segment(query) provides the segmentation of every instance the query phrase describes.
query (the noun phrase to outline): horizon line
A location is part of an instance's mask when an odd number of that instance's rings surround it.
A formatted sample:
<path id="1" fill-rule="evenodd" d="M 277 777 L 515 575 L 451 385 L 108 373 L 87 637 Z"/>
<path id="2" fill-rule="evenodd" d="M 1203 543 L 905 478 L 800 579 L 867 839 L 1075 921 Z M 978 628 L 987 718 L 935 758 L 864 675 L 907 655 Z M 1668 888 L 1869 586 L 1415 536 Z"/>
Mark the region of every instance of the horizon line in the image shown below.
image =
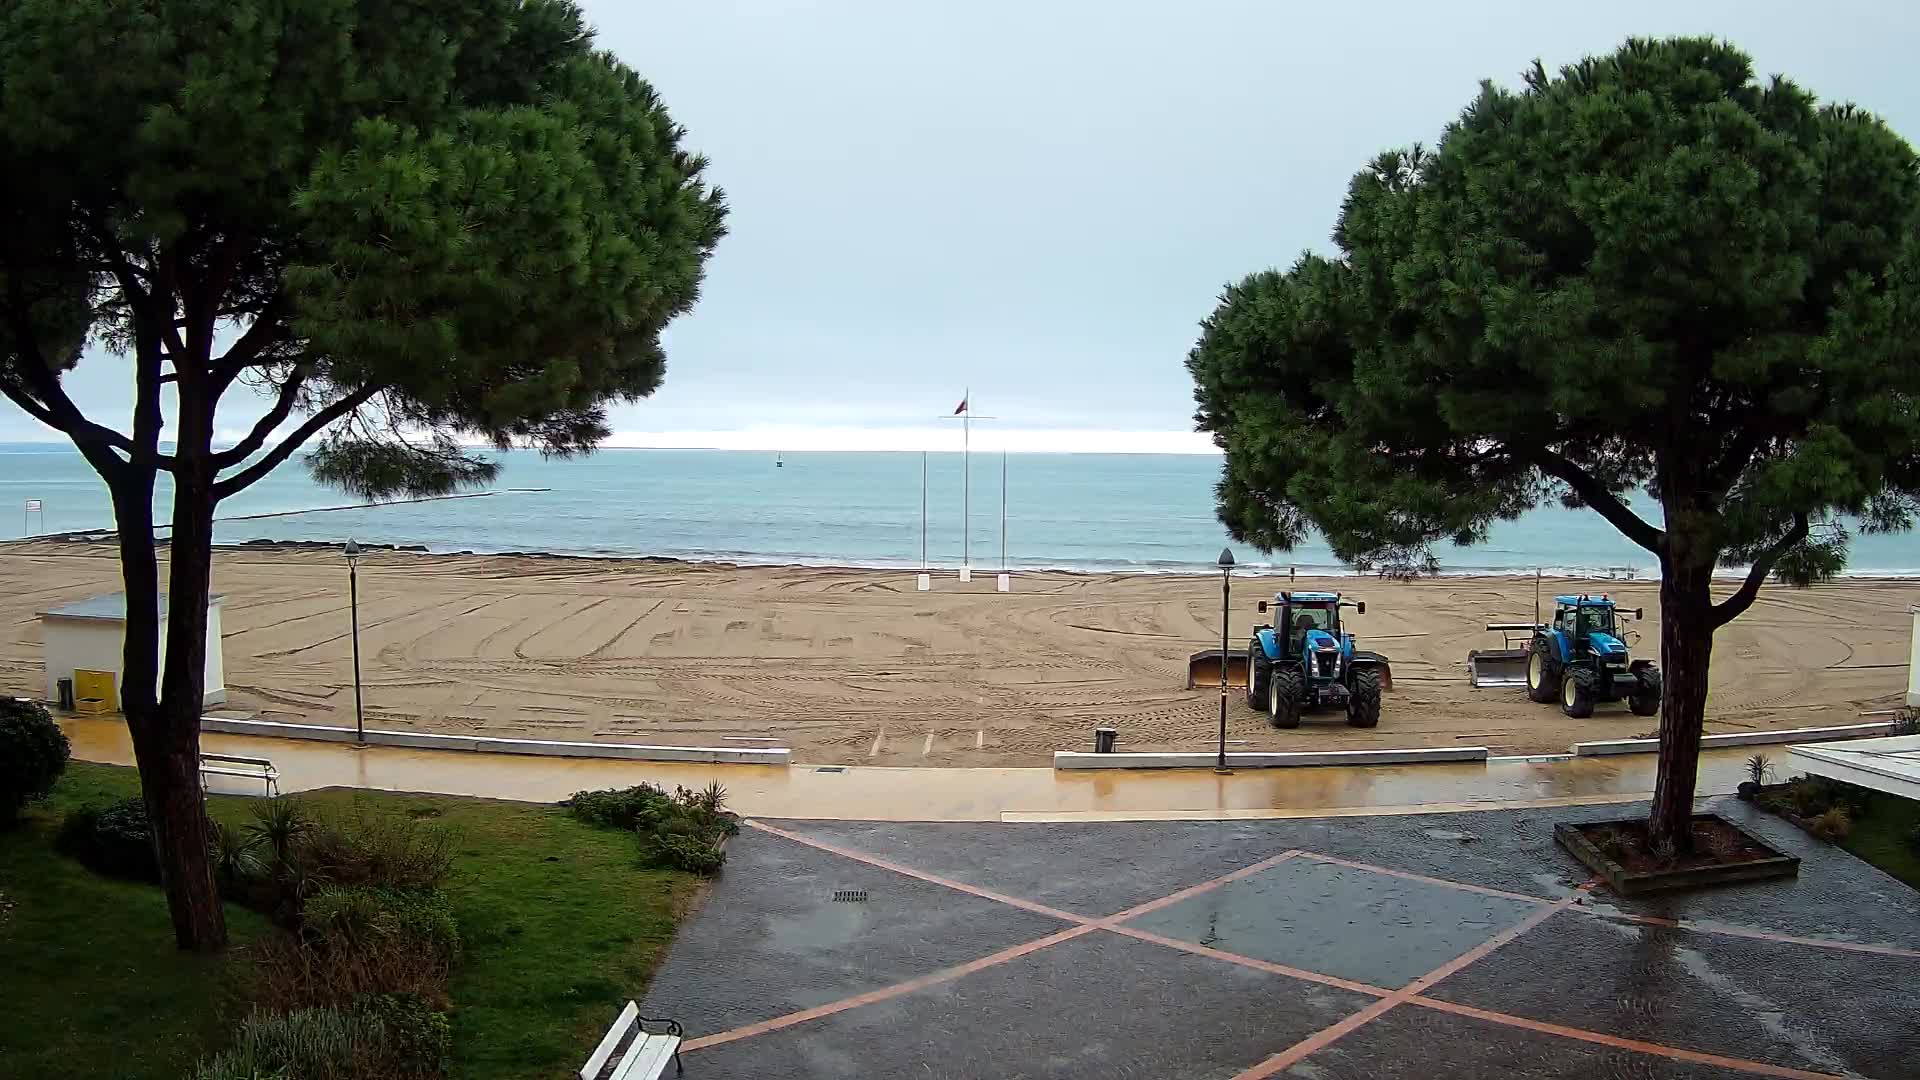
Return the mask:
<path id="1" fill-rule="evenodd" d="M 862 428 L 856 427 L 788 428 L 762 427 L 736 430 L 617 431 L 595 446 L 595 450 L 636 449 L 779 453 L 963 453 L 961 434 L 956 428 Z M 971 449 L 986 454 L 1116 454 L 1150 456 L 1222 456 L 1207 433 L 1159 430 L 998 428 L 974 431 Z M 72 441 L 62 438 L 0 437 L 0 445 L 73 448 Z M 215 444 L 233 445 L 244 433 L 217 431 Z M 481 450 L 493 448 L 483 441 L 461 440 L 463 448 Z M 161 445 L 174 445 L 174 440 L 162 440 Z"/>

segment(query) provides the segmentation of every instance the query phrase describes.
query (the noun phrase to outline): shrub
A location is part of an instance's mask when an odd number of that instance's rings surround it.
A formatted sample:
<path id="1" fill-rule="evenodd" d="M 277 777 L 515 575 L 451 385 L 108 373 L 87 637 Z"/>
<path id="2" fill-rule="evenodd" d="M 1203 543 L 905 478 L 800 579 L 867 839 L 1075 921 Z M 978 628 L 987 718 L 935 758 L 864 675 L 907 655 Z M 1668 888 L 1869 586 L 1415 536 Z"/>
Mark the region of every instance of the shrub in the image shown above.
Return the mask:
<path id="1" fill-rule="evenodd" d="M 223 894 L 238 898 L 271 871 L 270 862 L 262 855 L 260 838 L 248 831 L 216 822 L 212 826 L 211 850 L 216 878 Z"/>
<path id="2" fill-rule="evenodd" d="M 289 930 L 301 926 L 303 908 L 314 895 L 330 887 L 363 887 L 417 891 L 433 889 L 445 878 L 452 864 L 452 837 L 448 830 L 396 815 L 368 814 L 319 819 L 295 799 L 256 799 L 253 809 L 254 821 L 244 829 L 261 870 L 253 875 L 235 874 L 230 897 L 261 911 Z M 247 845 L 231 837 L 217 837 L 216 861 L 232 854 L 236 870 L 248 866 L 240 850 Z"/>
<path id="3" fill-rule="evenodd" d="M 260 942 L 261 1001 L 283 1008 L 349 1004 L 368 993 L 411 992 L 434 1002 L 444 1001 L 447 979 L 461 949 L 457 926 L 446 898 L 439 892 L 329 886 L 306 899 L 300 931 L 273 936 Z"/>
<path id="4" fill-rule="evenodd" d="M 1769 777 L 1773 774 L 1773 766 L 1770 759 L 1764 754 L 1756 754 L 1746 760 L 1745 765 L 1750 781 L 1757 785 L 1764 785 Z"/>
<path id="5" fill-rule="evenodd" d="M 56 849 L 103 875 L 158 883 L 161 877 L 144 802 L 138 797 L 130 797 L 103 808 L 83 807 L 69 813 L 56 836 Z"/>
<path id="6" fill-rule="evenodd" d="M 739 827 L 737 816 L 726 810 L 726 790 L 716 781 L 696 793 L 683 788 L 676 788 L 676 801 L 699 818 L 711 828 L 717 829 L 722 835 L 731 836 L 738 833 Z"/>
<path id="7" fill-rule="evenodd" d="M 1834 805 L 1837 794 L 1836 786 L 1826 778 L 1815 776 L 1795 777 L 1789 781 L 1785 795 L 1787 806 L 1800 817 L 1810 819 L 1819 815 Z"/>
<path id="8" fill-rule="evenodd" d="M 638 829 L 644 822 L 649 823 L 672 813 L 672 801 L 660 787 L 644 783 L 629 788 L 577 792 L 564 803 L 575 818 L 597 826 L 630 830 Z"/>
<path id="9" fill-rule="evenodd" d="M 43 706 L 35 702 L 23 702 L 0 697 L 0 828 L 14 824 L 27 804 L 48 795 L 71 757 L 68 739 Z"/>
<path id="10" fill-rule="evenodd" d="M 681 834 L 647 836 L 642 838 L 642 865 L 671 867 L 706 876 L 717 873 L 723 865 L 725 854 L 716 843 L 694 836 Z"/>
<path id="11" fill-rule="evenodd" d="M 452 836 L 446 829 L 396 815 L 369 814 L 318 823 L 299 843 L 295 862 L 316 880 L 333 885 L 360 885 L 403 890 L 425 890 L 437 887 L 450 871 L 452 863 Z"/>
<path id="12" fill-rule="evenodd" d="M 451 1027 L 447 1016 L 435 1010 L 426 998 L 409 992 L 363 995 L 356 1004 L 357 1011 L 380 1025 L 383 1031 L 382 1049 L 388 1076 L 436 1076 L 444 1074 L 448 1066 L 451 1042 Z"/>
<path id="13" fill-rule="evenodd" d="M 278 1014 L 255 1011 L 242 1023 L 230 1048 L 199 1064 L 192 1075 L 195 1080 L 351 1080 L 379 1075 L 376 1062 L 368 1060 L 381 1051 L 384 1033 L 379 1020 L 367 1014 L 316 1007 Z"/>
<path id="14" fill-rule="evenodd" d="M 448 898 L 436 891 L 412 891 L 373 887 L 327 887 L 310 899 L 304 912 L 308 929 L 323 932 L 331 925 L 343 933 L 371 933 L 376 937 L 403 938 L 419 943 L 427 952 L 449 965 L 458 960 L 461 944 L 457 926 Z"/>
<path id="15" fill-rule="evenodd" d="M 1852 821 L 1848 810 L 1841 806 L 1834 806 L 1808 820 L 1807 829 L 1814 836 L 1830 843 L 1838 843 L 1846 838 L 1850 834 Z"/>
<path id="16" fill-rule="evenodd" d="M 284 868 L 293 862 L 296 847 L 314 828 L 312 816 L 299 800 L 288 798 L 265 798 L 252 800 L 251 812 L 255 820 L 246 827 L 246 832 L 271 860 L 275 869 Z"/>
<path id="17" fill-rule="evenodd" d="M 648 783 L 625 789 L 576 792 L 565 804 L 576 819 L 605 827 L 633 829 L 639 836 L 642 866 L 670 867 L 704 875 L 716 874 L 725 860 L 720 842 L 739 831 L 736 817 L 725 810 L 726 790 L 715 782 L 699 792 L 677 787 L 673 796 Z"/>

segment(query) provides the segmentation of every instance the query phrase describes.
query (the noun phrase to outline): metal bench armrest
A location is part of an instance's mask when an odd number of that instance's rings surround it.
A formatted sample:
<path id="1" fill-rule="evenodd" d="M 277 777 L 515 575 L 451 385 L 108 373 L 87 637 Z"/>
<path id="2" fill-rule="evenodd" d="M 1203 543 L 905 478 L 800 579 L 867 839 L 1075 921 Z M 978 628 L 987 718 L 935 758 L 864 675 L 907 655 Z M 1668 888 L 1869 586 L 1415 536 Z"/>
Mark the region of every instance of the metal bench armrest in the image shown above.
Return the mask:
<path id="1" fill-rule="evenodd" d="M 636 1020 L 643 1032 L 647 1024 L 654 1024 L 664 1028 L 666 1034 L 683 1041 L 685 1037 L 683 1026 L 673 1019 L 640 1017 Z M 681 1061 L 679 1043 L 675 1044 L 672 1056 L 677 1075 L 684 1075 L 684 1067 Z"/>

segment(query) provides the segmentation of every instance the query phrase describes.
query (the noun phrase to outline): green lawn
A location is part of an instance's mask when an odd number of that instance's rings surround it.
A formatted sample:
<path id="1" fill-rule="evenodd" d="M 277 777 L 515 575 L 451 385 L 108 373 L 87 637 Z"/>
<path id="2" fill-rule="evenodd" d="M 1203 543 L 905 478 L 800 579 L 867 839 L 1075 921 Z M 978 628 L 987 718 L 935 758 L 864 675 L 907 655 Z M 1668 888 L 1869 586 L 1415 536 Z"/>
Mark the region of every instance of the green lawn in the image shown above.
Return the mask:
<path id="1" fill-rule="evenodd" d="M 1913 830 L 1920 827 L 1920 802 L 1879 792 L 1867 792 L 1868 813 L 1863 817 L 1854 821 L 1850 835 L 1842 845 L 1846 850 L 1915 888 L 1920 890 L 1920 858 L 1906 840 Z"/>
<path id="2" fill-rule="evenodd" d="M 692 875 L 639 868 L 635 836 L 581 825 L 557 808 L 459 797 L 388 794 L 342 790 L 297 797 L 319 806 L 341 809 L 357 806 L 427 818 L 452 828 L 459 837 L 453 879 L 447 884 L 466 950 L 452 980 L 454 1077 L 458 1080 L 545 1080 L 577 1070 L 626 1000 L 639 998 L 699 883 Z M 243 808 L 221 807 L 222 816 Z"/>
<path id="3" fill-rule="evenodd" d="M 133 770 L 73 763 L 50 801 L 31 811 L 24 826 L 0 833 L 0 996 L 7 1004 L 7 1018 L 0 1026 L 0 1077 L 115 1077 L 174 1080 L 205 1051 L 223 1043 L 241 1006 L 231 988 L 230 957 L 198 957 L 176 951 L 163 898 L 158 887 L 103 878 L 51 850 L 51 840 L 61 813 L 70 806 L 138 793 Z M 265 923 L 257 915 L 230 905 L 227 918 L 236 943 L 258 935 Z"/>
<path id="4" fill-rule="evenodd" d="M 633 836 L 580 825 L 556 808 L 464 798 L 335 791 L 295 796 L 319 807 L 402 813 L 443 823 L 457 833 L 454 875 L 447 885 L 467 948 L 452 983 L 454 1077 L 464 1080 L 529 1080 L 565 1074 L 578 1066 L 623 1002 L 639 996 L 699 883 L 687 874 L 639 869 Z M 0 999 L 9 1003 L 8 1021 L 0 1027 L 0 1076 L 176 1078 L 200 1055 L 221 1045 L 244 1004 L 235 988 L 244 982 L 245 943 L 266 929 L 258 915 L 228 906 L 234 948 L 226 958 L 195 958 L 174 951 L 164 903 L 158 888 L 103 879 L 50 850 L 52 832 L 66 808 L 136 793 L 133 770 L 75 762 L 48 803 L 31 812 L 26 827 L 0 834 Z M 221 820 L 245 820 L 247 799 L 215 798 L 211 810 Z"/>

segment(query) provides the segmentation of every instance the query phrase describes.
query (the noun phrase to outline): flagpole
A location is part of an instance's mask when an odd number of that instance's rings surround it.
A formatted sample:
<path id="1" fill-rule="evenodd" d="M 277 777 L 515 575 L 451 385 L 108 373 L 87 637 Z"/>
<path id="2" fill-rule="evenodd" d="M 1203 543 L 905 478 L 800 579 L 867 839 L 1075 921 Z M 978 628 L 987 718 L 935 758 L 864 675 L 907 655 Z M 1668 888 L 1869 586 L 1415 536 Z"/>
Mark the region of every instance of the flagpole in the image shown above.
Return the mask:
<path id="1" fill-rule="evenodd" d="M 928 462 L 927 453 L 923 448 L 922 455 L 922 491 L 921 528 L 922 570 L 929 570 L 927 536 L 928 492 Z"/>
<path id="2" fill-rule="evenodd" d="M 941 419 L 960 418 L 963 426 L 963 536 L 962 540 L 963 554 L 961 572 L 964 581 L 971 576 L 971 421 L 976 418 L 987 420 L 997 419 L 990 416 L 977 417 L 972 407 L 970 387 L 959 405 L 952 414 L 942 414 Z M 923 476 L 923 516 L 926 483 Z"/>
<path id="3" fill-rule="evenodd" d="M 1003 573 L 1007 568 L 1007 453 L 1003 439 L 1002 465 L 1001 534 L 1001 569 Z"/>

